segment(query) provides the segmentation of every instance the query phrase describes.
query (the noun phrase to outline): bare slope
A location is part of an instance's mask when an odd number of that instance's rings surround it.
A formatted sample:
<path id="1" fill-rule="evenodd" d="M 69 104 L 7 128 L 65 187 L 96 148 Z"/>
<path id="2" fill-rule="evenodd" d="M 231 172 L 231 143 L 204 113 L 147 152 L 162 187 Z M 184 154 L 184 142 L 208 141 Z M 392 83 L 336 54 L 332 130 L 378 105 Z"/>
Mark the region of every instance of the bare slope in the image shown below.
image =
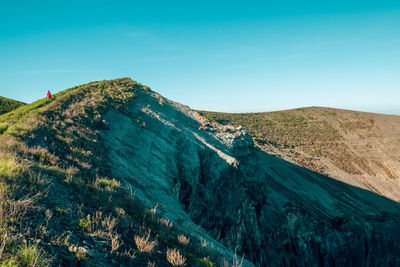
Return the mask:
<path id="1" fill-rule="evenodd" d="M 397 201 L 400 201 L 400 156 L 398 148 L 400 147 L 400 116 L 378 114 L 317 107 L 312 107 L 276 112 L 235 114 L 208 112 L 199 112 L 210 119 L 225 124 L 243 125 L 250 133 L 258 146 L 268 153 L 276 155 L 291 161 L 297 164 L 347 183 L 367 189 Z"/>

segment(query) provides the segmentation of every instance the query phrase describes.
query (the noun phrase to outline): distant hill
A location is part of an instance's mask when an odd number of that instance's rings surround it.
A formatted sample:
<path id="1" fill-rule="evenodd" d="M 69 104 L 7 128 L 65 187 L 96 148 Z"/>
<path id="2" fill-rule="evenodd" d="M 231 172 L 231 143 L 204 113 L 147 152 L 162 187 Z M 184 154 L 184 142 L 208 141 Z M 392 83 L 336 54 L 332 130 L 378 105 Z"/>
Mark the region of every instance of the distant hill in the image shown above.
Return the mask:
<path id="1" fill-rule="evenodd" d="M 23 105 L 25 105 L 25 103 L 15 100 L 10 99 L 3 97 L 0 96 L 0 115 L 11 111 Z"/>
<path id="2" fill-rule="evenodd" d="M 321 107 L 308 107 L 274 112 L 248 113 L 224 113 L 199 111 L 200 114 L 213 121 L 223 124 L 241 125 L 248 130 L 257 145 L 268 153 L 276 155 L 312 170 L 348 183 L 368 189 L 397 201 L 400 201 L 400 158 L 399 154 L 400 140 L 400 116 L 371 113 Z"/>

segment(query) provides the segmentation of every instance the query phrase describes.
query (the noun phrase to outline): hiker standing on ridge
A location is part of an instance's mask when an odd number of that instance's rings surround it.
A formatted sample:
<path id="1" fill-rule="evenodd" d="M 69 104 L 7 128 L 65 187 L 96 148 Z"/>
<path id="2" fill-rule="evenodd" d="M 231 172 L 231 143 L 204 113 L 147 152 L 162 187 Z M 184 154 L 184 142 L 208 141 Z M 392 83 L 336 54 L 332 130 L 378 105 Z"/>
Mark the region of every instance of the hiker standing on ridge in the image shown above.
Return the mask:
<path id="1" fill-rule="evenodd" d="M 50 102 L 51 100 L 52 95 L 51 94 L 49 90 L 48 89 L 47 96 L 47 102 Z"/>

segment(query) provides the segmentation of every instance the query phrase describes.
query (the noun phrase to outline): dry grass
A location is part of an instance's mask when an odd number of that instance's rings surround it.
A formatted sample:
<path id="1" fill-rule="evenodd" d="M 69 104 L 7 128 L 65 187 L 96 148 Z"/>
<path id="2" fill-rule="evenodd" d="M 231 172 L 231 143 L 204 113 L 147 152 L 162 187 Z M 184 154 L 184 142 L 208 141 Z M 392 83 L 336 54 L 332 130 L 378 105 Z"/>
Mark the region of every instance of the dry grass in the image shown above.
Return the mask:
<path id="1" fill-rule="evenodd" d="M 201 238 L 201 239 L 200 243 L 202 248 L 207 248 L 208 246 L 208 242 L 207 244 L 206 240 Z"/>
<path id="2" fill-rule="evenodd" d="M 110 235 L 111 245 L 111 252 L 116 252 L 123 244 L 122 240 L 120 235 L 116 234 L 112 234 Z"/>
<path id="3" fill-rule="evenodd" d="M 131 250 L 133 249 L 128 249 L 127 251 L 126 249 L 122 255 L 124 255 L 129 258 L 132 259 L 132 260 L 136 258 L 136 253 Z"/>
<path id="4" fill-rule="evenodd" d="M 110 249 L 111 253 L 115 252 L 122 246 L 124 242 L 122 241 L 121 236 L 116 229 L 117 223 L 117 219 L 111 215 L 103 216 L 103 211 L 97 211 L 92 215 L 89 214 L 85 217 L 80 219 L 78 223 L 79 228 L 83 231 L 87 232 L 91 235 L 99 238 L 108 240 L 110 244 Z"/>
<path id="5" fill-rule="evenodd" d="M 45 212 L 46 220 L 46 227 L 48 226 L 49 222 L 53 215 L 53 212 L 49 209 L 48 208 Z"/>
<path id="6" fill-rule="evenodd" d="M 237 248 L 235 248 L 235 252 L 233 257 L 232 260 L 232 264 L 230 264 L 225 260 L 224 259 L 223 266 L 226 267 L 241 267 L 243 266 L 244 256 L 244 255 L 240 258 L 238 258 L 237 253 Z"/>
<path id="7" fill-rule="evenodd" d="M 178 249 L 172 249 L 168 248 L 166 254 L 167 259 L 170 264 L 174 266 L 184 266 L 186 262 L 186 260 L 185 256 L 181 255 Z"/>
<path id="8" fill-rule="evenodd" d="M 55 246 L 68 246 L 69 244 L 69 240 L 72 234 L 72 232 L 65 232 L 60 235 L 53 235 L 51 238 L 51 244 L 53 244 Z"/>
<path id="9" fill-rule="evenodd" d="M 140 252 L 144 252 L 151 253 L 154 249 L 157 244 L 158 244 L 157 241 L 150 241 L 150 230 L 146 235 L 142 236 L 136 235 L 134 237 L 135 243 L 137 247 Z"/>
<path id="10" fill-rule="evenodd" d="M 8 195 L 6 191 L 7 190 L 4 185 L 0 184 L 3 188 L 0 189 L 0 201 L 3 205 L 0 205 L 0 226 L 4 226 L 1 224 L 5 224 L 9 221 L 10 217 L 14 223 L 20 222 L 25 216 L 28 211 L 33 205 L 35 201 L 41 194 L 41 193 L 34 195 L 27 195 L 19 199 L 15 200 L 11 198 Z"/>
<path id="11" fill-rule="evenodd" d="M 15 140 L 12 138 L 1 138 L 0 152 L 0 241 L 0 260 L 11 257 L 10 262 L 16 260 L 23 266 L 23 262 L 42 262 L 42 258 L 45 262 L 44 254 L 37 246 L 31 246 L 19 247 L 19 250 L 12 253 L 15 255 L 10 255 L 10 246 L 17 246 L 20 242 L 16 237 L 15 233 L 20 231 L 25 233 L 28 228 L 23 224 L 28 214 L 35 208 L 35 204 L 39 198 L 44 198 L 46 194 L 47 189 L 40 189 L 47 186 L 49 182 L 48 177 L 39 173 L 34 174 L 29 170 L 29 166 L 17 158 L 11 148 L 1 146 L 10 141 Z M 50 211 L 46 211 L 47 224 L 52 215 Z M 17 144 L 14 142 L 9 142 L 9 144 Z M 38 256 L 38 259 L 32 258 Z M 3 153 L 5 152 L 13 152 L 11 153 Z M 27 188 L 26 184 L 30 185 Z M 20 258 L 15 258 L 17 256 Z"/>
<path id="12" fill-rule="evenodd" d="M 158 100 L 159 105 L 164 105 L 166 101 L 165 98 L 160 95 L 157 94 L 156 97 L 159 101 Z"/>
<path id="13" fill-rule="evenodd" d="M 48 185 L 52 182 L 47 174 L 43 174 L 40 172 L 36 172 L 29 170 L 28 173 L 28 175 L 26 176 L 28 180 L 31 184 L 40 185 Z"/>
<path id="14" fill-rule="evenodd" d="M 156 206 L 152 207 L 149 211 L 151 214 L 155 215 L 157 212 L 158 204 L 157 202 Z"/>
<path id="15" fill-rule="evenodd" d="M 171 220 L 164 218 L 159 218 L 158 221 L 159 224 L 163 225 L 168 228 L 172 228 L 173 224 L 172 226 L 172 222 L 169 221 Z"/>
<path id="16" fill-rule="evenodd" d="M 185 236 L 186 235 L 180 234 L 182 235 L 178 235 L 177 239 L 180 244 L 187 245 L 190 243 L 190 238 Z"/>

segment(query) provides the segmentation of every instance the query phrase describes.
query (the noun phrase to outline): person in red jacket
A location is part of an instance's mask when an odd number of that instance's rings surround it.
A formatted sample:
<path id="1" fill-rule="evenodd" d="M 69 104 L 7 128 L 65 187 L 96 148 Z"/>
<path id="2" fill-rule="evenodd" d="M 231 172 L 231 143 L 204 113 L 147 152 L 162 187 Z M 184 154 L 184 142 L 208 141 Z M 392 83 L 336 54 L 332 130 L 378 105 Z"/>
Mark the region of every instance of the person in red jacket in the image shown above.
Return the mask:
<path id="1" fill-rule="evenodd" d="M 52 96 L 49 90 L 48 89 L 47 96 L 47 102 L 51 101 L 51 98 Z"/>

